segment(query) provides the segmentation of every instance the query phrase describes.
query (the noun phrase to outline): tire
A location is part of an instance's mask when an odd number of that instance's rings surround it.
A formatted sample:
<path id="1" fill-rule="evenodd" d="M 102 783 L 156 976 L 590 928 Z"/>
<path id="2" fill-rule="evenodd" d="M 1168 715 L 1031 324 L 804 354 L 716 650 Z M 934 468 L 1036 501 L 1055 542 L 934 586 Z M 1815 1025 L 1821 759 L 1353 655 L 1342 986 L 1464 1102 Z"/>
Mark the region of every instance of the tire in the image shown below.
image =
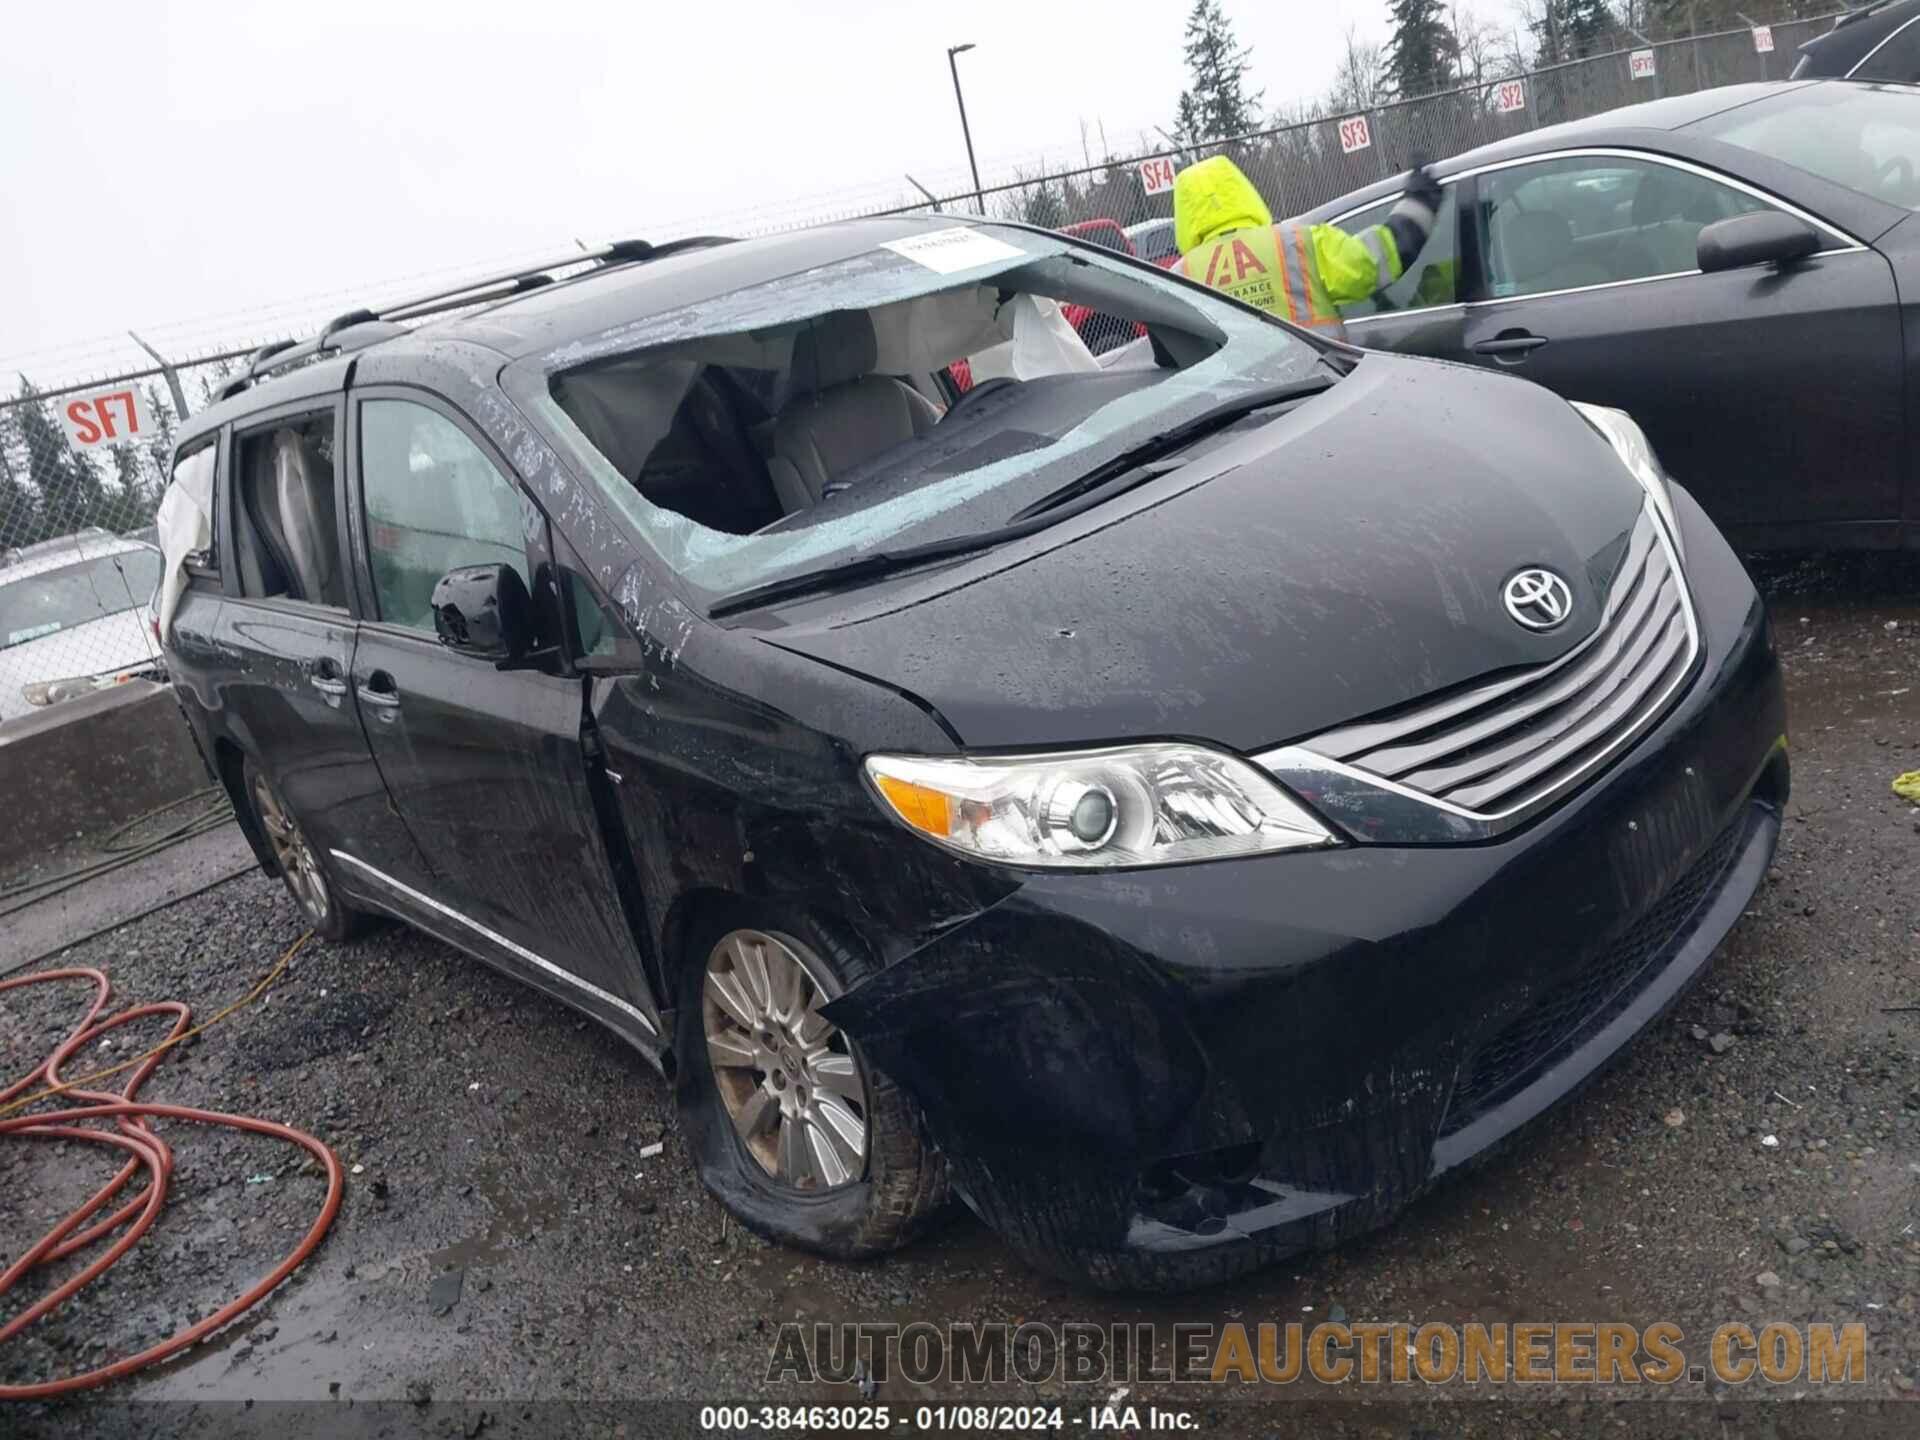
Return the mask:
<path id="1" fill-rule="evenodd" d="M 373 917 L 346 904 L 319 853 L 308 843 L 298 822 L 271 781 L 250 756 L 244 760 L 242 774 L 244 792 L 255 821 L 273 856 L 284 884 L 316 936 L 332 941 L 346 941 L 362 933 L 372 924 Z"/>
<path id="2" fill-rule="evenodd" d="M 783 963 L 797 961 L 816 993 L 830 999 L 878 970 L 874 962 L 804 915 L 741 903 L 691 937 L 678 978 L 676 1098 L 684 1130 L 702 1182 L 744 1225 L 771 1241 L 843 1260 L 872 1256 L 902 1246 L 948 1206 L 949 1188 L 945 1164 L 926 1141 L 911 1102 L 888 1077 L 867 1065 L 847 1038 L 787 992 L 775 995 Z M 756 1038 L 741 1025 L 737 1005 L 746 984 L 751 1016 L 800 1016 L 798 1029 L 775 1021 L 761 1032 L 774 1038 L 754 1051 L 766 1070 L 742 1062 Z M 863 1154 L 855 1174 L 843 1140 L 848 1115 L 864 1120 Z M 708 1028 L 714 1028 L 733 1063 L 716 1067 Z M 797 1098 L 812 1080 L 825 1078 L 805 1110 Z M 737 1004 L 732 1011 L 720 1001 L 729 992 Z M 735 1119 L 746 1107 L 755 1107 L 752 1119 Z M 764 1118 L 770 1107 L 781 1111 L 770 1123 Z M 709 969 L 720 972 L 719 984 L 710 983 Z M 742 1127 L 758 1132 L 750 1143 Z"/>

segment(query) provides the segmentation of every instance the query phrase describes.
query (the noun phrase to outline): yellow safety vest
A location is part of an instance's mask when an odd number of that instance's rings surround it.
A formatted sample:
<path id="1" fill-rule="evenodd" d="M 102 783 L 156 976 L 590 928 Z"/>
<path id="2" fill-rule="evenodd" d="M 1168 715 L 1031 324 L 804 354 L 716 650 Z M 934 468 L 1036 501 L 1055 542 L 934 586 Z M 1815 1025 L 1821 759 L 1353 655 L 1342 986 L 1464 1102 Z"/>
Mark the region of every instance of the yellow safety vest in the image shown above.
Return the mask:
<path id="1" fill-rule="evenodd" d="M 1398 278 L 1401 268 L 1396 246 L 1384 226 L 1374 226 L 1354 237 L 1331 227 L 1288 222 L 1228 231 L 1183 255 L 1178 268 L 1191 278 L 1298 325 L 1326 330 L 1343 339 L 1346 330 L 1335 303 L 1358 300 Z M 1339 271 L 1331 291 L 1324 270 L 1329 263 Z"/>

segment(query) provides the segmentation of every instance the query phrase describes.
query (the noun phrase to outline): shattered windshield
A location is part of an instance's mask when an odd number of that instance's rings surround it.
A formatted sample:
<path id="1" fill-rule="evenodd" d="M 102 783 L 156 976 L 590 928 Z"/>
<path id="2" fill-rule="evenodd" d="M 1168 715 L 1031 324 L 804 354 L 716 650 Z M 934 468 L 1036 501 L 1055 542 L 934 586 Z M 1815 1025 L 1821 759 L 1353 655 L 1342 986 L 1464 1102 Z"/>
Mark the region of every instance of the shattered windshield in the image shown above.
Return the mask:
<path id="1" fill-rule="evenodd" d="M 549 386 L 537 403 L 606 495 L 671 567 L 707 596 L 721 596 L 870 555 L 996 529 L 1044 495 L 1241 392 L 1298 380 L 1314 371 L 1322 351 L 1278 324 L 1155 272 L 1039 232 L 972 226 L 916 233 L 832 264 L 632 324 L 552 354 Z"/>

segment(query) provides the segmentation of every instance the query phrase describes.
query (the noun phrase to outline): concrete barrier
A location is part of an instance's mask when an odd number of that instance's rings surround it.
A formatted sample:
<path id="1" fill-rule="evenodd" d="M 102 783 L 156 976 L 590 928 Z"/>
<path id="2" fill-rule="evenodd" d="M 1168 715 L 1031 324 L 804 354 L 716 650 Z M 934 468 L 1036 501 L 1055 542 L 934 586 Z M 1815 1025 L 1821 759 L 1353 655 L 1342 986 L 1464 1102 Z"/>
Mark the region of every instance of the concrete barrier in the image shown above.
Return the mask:
<path id="1" fill-rule="evenodd" d="M 169 686 L 146 681 L 131 681 L 0 724 L 0 799 L 8 819 L 0 828 L 0 873 L 10 872 L 26 860 L 82 838 L 98 837 L 160 805 L 212 783 Z"/>

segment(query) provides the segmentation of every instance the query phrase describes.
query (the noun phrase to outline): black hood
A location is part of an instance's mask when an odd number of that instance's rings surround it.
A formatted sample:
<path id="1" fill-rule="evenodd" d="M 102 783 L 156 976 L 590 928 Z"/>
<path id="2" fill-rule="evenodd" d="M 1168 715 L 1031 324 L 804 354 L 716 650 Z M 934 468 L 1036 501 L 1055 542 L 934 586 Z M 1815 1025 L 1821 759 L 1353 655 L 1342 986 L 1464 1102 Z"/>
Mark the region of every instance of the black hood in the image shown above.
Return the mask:
<path id="1" fill-rule="evenodd" d="M 916 575 L 760 616 L 764 639 L 912 694 L 937 712 L 967 747 L 994 748 L 1181 736 L 1248 750 L 1300 737 L 1506 668 L 1552 660 L 1592 631 L 1644 495 L 1607 443 L 1558 397 L 1533 385 L 1470 368 L 1370 354 L 1335 389 L 1163 478 L 1051 529 L 935 575 Z M 1567 578 L 1575 600 L 1571 618 L 1548 634 L 1526 630 L 1505 612 L 1501 588 L 1517 569 L 1545 565 Z"/>

